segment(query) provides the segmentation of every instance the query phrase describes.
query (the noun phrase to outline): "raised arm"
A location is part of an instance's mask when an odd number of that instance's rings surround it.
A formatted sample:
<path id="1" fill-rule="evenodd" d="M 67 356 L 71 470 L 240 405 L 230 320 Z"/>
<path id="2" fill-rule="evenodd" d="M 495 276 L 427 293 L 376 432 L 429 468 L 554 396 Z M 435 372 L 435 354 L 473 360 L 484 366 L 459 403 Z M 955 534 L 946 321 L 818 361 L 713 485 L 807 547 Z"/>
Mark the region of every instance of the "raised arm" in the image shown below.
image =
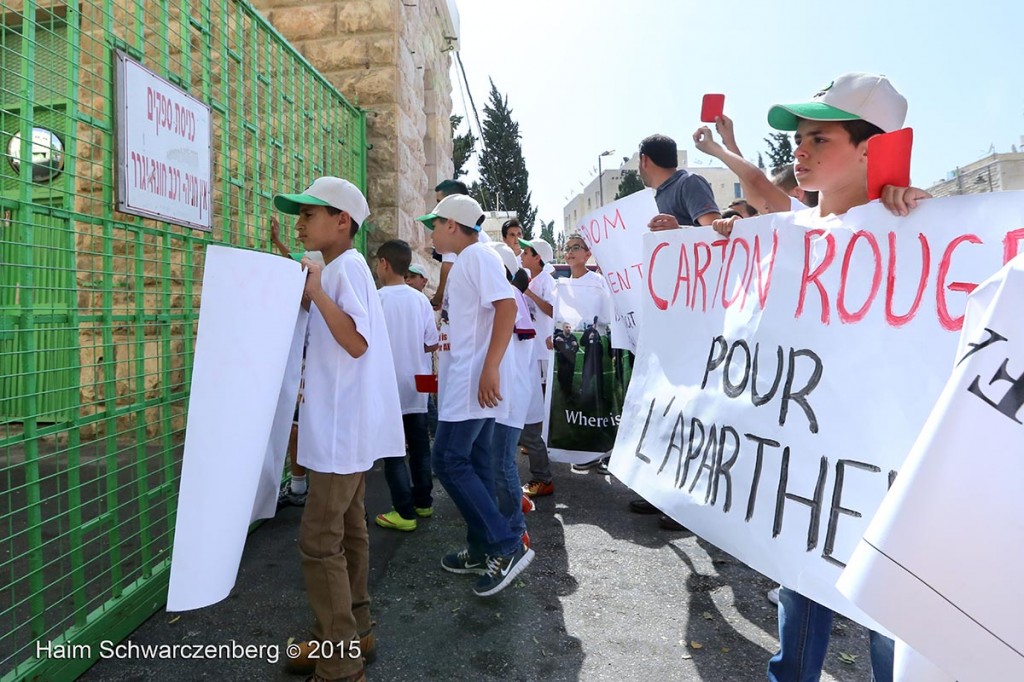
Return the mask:
<path id="1" fill-rule="evenodd" d="M 745 196 L 756 207 L 768 207 L 768 212 L 781 212 L 790 210 L 791 205 L 790 196 L 772 183 L 758 167 L 740 156 L 724 148 L 713 140 L 710 129 L 702 125 L 693 135 L 693 140 L 697 149 L 720 160 L 738 176 Z"/>

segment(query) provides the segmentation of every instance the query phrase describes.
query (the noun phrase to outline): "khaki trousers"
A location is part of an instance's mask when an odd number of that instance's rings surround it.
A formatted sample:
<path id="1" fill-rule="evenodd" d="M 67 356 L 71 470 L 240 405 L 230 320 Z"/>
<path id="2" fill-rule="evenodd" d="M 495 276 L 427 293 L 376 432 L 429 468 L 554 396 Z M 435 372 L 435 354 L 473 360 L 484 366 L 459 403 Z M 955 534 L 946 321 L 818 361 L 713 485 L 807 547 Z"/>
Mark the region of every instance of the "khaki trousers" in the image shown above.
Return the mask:
<path id="1" fill-rule="evenodd" d="M 318 658 L 316 674 L 329 680 L 346 676 L 361 670 L 363 664 L 357 648 L 352 648 L 352 642 L 358 643 L 358 635 L 371 629 L 368 587 L 369 542 L 364 508 L 365 474 L 344 474 L 322 473 L 310 470 L 308 495 L 300 526 L 299 543 L 302 569 L 309 603 L 314 615 L 313 639 L 334 644 L 321 649 L 334 656 Z"/>

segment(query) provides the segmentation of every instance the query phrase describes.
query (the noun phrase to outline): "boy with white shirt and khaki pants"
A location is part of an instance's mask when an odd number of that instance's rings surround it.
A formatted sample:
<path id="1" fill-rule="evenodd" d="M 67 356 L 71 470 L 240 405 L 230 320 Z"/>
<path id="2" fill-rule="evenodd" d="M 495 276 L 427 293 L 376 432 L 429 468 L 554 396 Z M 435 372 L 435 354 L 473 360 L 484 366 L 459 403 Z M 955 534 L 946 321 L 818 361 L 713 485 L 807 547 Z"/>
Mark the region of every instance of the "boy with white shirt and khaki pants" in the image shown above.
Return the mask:
<path id="1" fill-rule="evenodd" d="M 467 523 L 467 548 L 443 556 L 442 567 L 449 572 L 480 575 L 473 589 L 478 596 L 490 596 L 506 588 L 531 561 L 534 555 L 498 509 L 494 489 L 492 441 L 495 419 L 508 415 L 508 403 L 503 401 L 510 377 L 502 375 L 502 362 L 510 343 L 518 309 L 499 254 L 478 241 L 485 214 L 478 203 L 466 195 L 452 195 L 442 199 L 431 214 L 419 218 L 431 232 L 435 249 L 442 254 L 452 253 L 458 256 L 449 273 L 442 303 L 442 323 L 447 325 L 448 349 L 439 355 L 439 417 L 432 456 L 433 469 Z"/>
<path id="2" fill-rule="evenodd" d="M 388 335 L 378 294 L 365 259 L 352 246 L 353 237 L 370 212 L 360 189 L 340 178 L 320 177 L 301 194 L 275 196 L 274 206 L 284 213 L 297 215 L 296 231 L 306 250 L 321 250 L 325 266 L 303 259 L 307 272 L 305 292 L 310 304 L 304 383 L 304 400 L 299 413 L 298 462 L 309 471 L 310 487 L 298 535 L 302 570 L 310 605 L 315 617 L 312 640 L 288 647 L 288 668 L 298 672 L 313 672 L 308 681 L 364 682 L 364 664 L 375 657 L 368 588 L 368 536 L 364 507 L 365 473 L 377 458 L 404 455 L 399 400 Z"/>

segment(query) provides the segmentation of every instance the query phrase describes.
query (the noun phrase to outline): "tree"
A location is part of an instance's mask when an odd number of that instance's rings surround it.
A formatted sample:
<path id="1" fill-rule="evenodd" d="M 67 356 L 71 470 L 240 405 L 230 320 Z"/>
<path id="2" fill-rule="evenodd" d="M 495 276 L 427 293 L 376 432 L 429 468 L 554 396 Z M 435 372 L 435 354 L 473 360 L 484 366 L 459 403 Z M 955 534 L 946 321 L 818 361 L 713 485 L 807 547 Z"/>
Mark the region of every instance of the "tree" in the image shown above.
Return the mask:
<path id="1" fill-rule="evenodd" d="M 617 200 L 644 189 L 644 185 L 637 170 L 627 170 L 623 173 L 615 198 Z"/>
<path id="2" fill-rule="evenodd" d="M 765 167 L 762 155 L 759 151 L 758 153 L 758 168 L 762 170 L 763 171 L 767 167 Z"/>
<path id="3" fill-rule="evenodd" d="M 794 159 L 791 141 L 789 134 L 784 132 L 770 133 L 769 138 L 763 138 L 769 145 L 768 155 L 770 163 L 770 168 L 773 170 L 784 167 L 793 163 Z"/>
<path id="4" fill-rule="evenodd" d="M 554 220 L 545 223 L 541 220 L 540 238 L 552 245 L 554 244 Z"/>
<path id="5" fill-rule="evenodd" d="M 479 158 L 480 180 L 472 193 L 485 209 L 515 211 L 526 238 L 532 238 L 532 230 L 536 216 L 536 208 L 531 205 L 531 193 L 528 187 L 528 173 L 522 153 L 518 123 L 513 120 L 507 97 L 501 95 L 492 80 L 489 101 L 484 107 L 484 120 L 482 124 L 482 148 Z"/>
<path id="6" fill-rule="evenodd" d="M 456 115 L 452 115 L 450 119 L 453 147 L 453 161 L 454 167 L 452 178 L 457 179 L 461 176 L 467 173 L 465 165 L 474 152 L 477 139 L 472 133 L 471 129 L 465 135 L 456 135 L 456 132 L 462 121 L 463 117 Z"/>

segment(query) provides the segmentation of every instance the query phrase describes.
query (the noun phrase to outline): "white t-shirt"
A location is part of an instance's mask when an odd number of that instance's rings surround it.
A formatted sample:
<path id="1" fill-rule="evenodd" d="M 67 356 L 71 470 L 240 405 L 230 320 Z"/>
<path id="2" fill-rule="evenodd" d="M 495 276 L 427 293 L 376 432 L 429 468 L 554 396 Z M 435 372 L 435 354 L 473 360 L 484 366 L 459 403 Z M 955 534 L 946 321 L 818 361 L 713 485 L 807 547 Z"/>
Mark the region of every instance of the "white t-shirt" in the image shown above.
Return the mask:
<path id="1" fill-rule="evenodd" d="M 790 196 L 791 202 L 791 206 L 790 211 L 799 211 L 808 208 L 807 206 L 795 198 Z"/>
<path id="2" fill-rule="evenodd" d="M 549 355 L 544 341 L 553 334 L 554 323 L 552 317 L 544 313 L 532 299 L 527 296 L 527 301 L 535 321 L 539 343 L 535 344 L 536 355 L 540 361 L 547 362 Z M 555 289 L 556 283 L 554 277 L 545 269 L 531 279 L 529 285 L 529 290 L 547 303 L 552 305 L 552 313 L 555 302 Z"/>
<path id="3" fill-rule="evenodd" d="M 432 374 L 431 355 L 423 352 L 424 345 L 431 346 L 438 343 L 438 333 L 430 303 L 424 294 L 404 284 L 381 287 L 379 294 L 388 331 L 397 381 L 402 414 L 426 413 L 427 409 L 427 395 L 416 390 L 415 375 Z"/>
<path id="4" fill-rule="evenodd" d="M 380 300 L 366 261 L 355 249 L 349 249 L 325 267 L 321 276 L 323 291 L 350 317 L 367 344 L 367 351 L 359 358 L 353 358 L 334 338 L 319 309 L 314 304 L 310 310 L 303 389 L 303 402 L 300 408 L 297 463 L 314 471 L 325 473 L 349 474 L 368 471 L 376 459 L 404 455 L 405 447 L 400 405 L 391 348 Z"/>
<path id="5" fill-rule="evenodd" d="M 508 416 L 496 418 L 496 422 L 516 429 L 522 429 L 526 422 L 527 415 L 533 399 L 533 391 L 540 392 L 534 347 L 539 337 L 521 340 L 514 333 L 507 353 L 511 356 L 508 366 L 510 391 L 502 394 L 509 404 Z M 518 303 L 522 302 L 524 310 L 528 310 L 524 297 L 519 291 L 513 288 L 512 291 Z"/>
<path id="6" fill-rule="evenodd" d="M 581 278 L 571 278 L 576 282 L 584 283 L 591 286 L 599 286 L 604 292 L 604 299 L 606 304 L 603 316 L 605 320 L 614 320 L 614 313 L 611 292 L 605 277 L 593 271 L 588 270 Z"/>
<path id="7" fill-rule="evenodd" d="M 494 302 L 507 299 L 514 300 L 513 289 L 505 277 L 505 269 L 500 257 L 494 250 L 478 242 L 464 249 L 459 255 L 448 276 L 442 308 L 442 326 L 441 333 L 447 352 L 439 353 L 439 389 L 438 400 L 439 420 L 453 422 L 507 416 L 509 400 L 502 400 L 496 408 L 481 408 L 478 400 L 479 382 L 490 341 L 494 322 Z M 507 396 L 509 373 L 506 368 L 510 363 L 510 352 L 506 351 L 500 370 L 502 397 Z"/>

